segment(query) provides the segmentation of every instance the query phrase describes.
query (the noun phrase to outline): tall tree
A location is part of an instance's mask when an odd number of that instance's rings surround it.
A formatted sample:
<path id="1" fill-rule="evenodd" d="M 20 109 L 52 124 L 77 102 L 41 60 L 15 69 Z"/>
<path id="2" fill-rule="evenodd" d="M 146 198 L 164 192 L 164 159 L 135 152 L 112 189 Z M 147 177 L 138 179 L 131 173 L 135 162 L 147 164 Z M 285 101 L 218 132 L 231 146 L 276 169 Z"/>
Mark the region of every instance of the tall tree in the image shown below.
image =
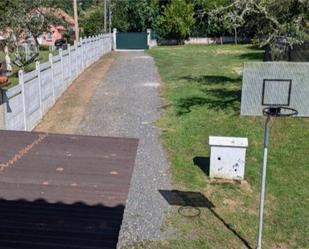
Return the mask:
<path id="1" fill-rule="evenodd" d="M 142 31 L 146 31 L 147 28 L 151 28 L 152 25 L 154 5 L 152 6 L 153 0 L 114 0 L 112 3 L 113 23 L 113 27 L 118 29 L 119 31 L 126 32 Z"/>
<path id="2" fill-rule="evenodd" d="M 164 12 L 158 18 L 158 34 L 160 38 L 176 39 L 180 41 L 189 38 L 190 35 L 195 22 L 194 15 L 194 8 L 193 4 L 188 4 L 183 0 L 174 0 L 168 5 L 164 6 Z"/>
<path id="3" fill-rule="evenodd" d="M 254 26 L 256 31 L 254 35 L 261 47 L 265 46 L 270 48 L 273 54 L 283 52 L 279 50 L 291 49 L 294 45 L 301 44 L 309 39 L 306 25 L 308 24 L 309 0 L 283 0 L 279 1 L 275 0 L 237 0 L 232 2 L 229 6 L 221 7 L 209 13 L 209 15 L 215 16 L 219 14 L 224 16 L 224 18 L 230 19 L 233 26 L 241 27 L 245 30 L 252 29 Z"/>
<path id="4" fill-rule="evenodd" d="M 191 0 L 192 4 L 194 4 L 195 16 L 196 23 L 193 29 L 193 36 L 219 36 L 227 34 L 230 28 L 226 27 L 227 24 L 224 19 L 222 19 L 220 15 L 216 16 L 211 16 L 207 14 L 215 9 L 225 6 L 227 6 L 230 4 L 230 0 Z"/>
<path id="5" fill-rule="evenodd" d="M 104 17 L 102 9 L 95 5 L 83 12 L 83 14 L 81 17 L 81 24 L 83 28 L 83 32 L 85 36 L 91 36 L 96 35 L 100 33 L 103 33 L 104 29 Z"/>

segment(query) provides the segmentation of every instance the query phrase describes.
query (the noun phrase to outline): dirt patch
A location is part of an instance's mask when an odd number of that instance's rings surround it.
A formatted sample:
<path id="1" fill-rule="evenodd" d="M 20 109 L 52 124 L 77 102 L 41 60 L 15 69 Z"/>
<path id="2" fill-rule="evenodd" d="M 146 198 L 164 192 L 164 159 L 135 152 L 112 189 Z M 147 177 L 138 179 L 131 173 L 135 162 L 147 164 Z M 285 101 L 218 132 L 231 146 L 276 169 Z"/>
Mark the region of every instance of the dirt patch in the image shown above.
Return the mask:
<path id="1" fill-rule="evenodd" d="M 243 66 L 235 66 L 231 68 L 233 69 L 232 70 L 236 73 L 240 75 L 244 74 L 243 73 Z"/>
<path id="2" fill-rule="evenodd" d="M 232 210 L 236 210 L 238 206 L 238 205 L 237 201 L 230 199 L 224 199 L 223 202 L 224 206 L 228 207 L 228 209 Z"/>
<path id="3" fill-rule="evenodd" d="M 244 180 L 240 182 L 240 187 L 243 192 L 247 193 L 252 194 L 253 192 L 252 188 L 248 181 Z"/>
<path id="4" fill-rule="evenodd" d="M 87 107 L 98 85 L 104 78 L 108 70 L 114 61 L 115 56 L 114 52 L 104 56 L 93 65 L 86 69 L 85 72 L 80 75 L 64 93 L 44 117 L 42 121 L 35 127 L 35 131 L 58 133 L 71 134 L 76 133 L 83 118 Z"/>

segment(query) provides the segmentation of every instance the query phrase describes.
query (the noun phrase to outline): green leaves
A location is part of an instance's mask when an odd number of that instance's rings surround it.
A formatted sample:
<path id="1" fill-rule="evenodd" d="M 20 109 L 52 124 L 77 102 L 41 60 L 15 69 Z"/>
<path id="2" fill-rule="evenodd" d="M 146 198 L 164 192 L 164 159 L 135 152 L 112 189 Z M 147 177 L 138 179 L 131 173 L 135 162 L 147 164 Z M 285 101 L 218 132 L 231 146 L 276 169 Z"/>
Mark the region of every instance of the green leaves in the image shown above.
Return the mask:
<path id="1" fill-rule="evenodd" d="M 0 18 L 0 30 L 5 31 L 5 35 L 9 36 L 6 42 L 10 49 L 10 50 L 14 50 L 15 58 L 14 60 L 18 66 L 22 67 L 30 63 L 37 58 L 38 43 L 37 38 L 44 32 L 46 32 L 51 24 L 58 25 L 62 25 L 66 28 L 66 32 L 72 30 L 57 12 L 58 4 L 55 2 L 61 2 L 62 0 L 9 0 L 5 1 L 1 1 L 0 4 L 1 13 Z M 25 56 L 25 49 L 20 45 L 20 41 L 29 38 L 34 38 L 35 44 L 30 45 L 37 46 L 31 50 L 35 51 L 29 55 Z"/>
<path id="2" fill-rule="evenodd" d="M 161 38 L 173 39 L 182 40 L 189 38 L 192 29 L 195 23 L 194 14 L 194 7 L 192 4 L 188 4 L 183 0 L 174 0 L 171 4 L 166 6 L 162 15 L 158 17 L 158 36 Z"/>
<path id="3" fill-rule="evenodd" d="M 154 4 L 147 0 L 123 0 L 121 1 L 117 0 L 112 2 L 113 23 L 113 27 L 117 28 L 118 31 L 123 32 L 145 32 L 147 28 L 151 28 L 152 26 L 153 14 L 158 6 Z"/>
<path id="4" fill-rule="evenodd" d="M 104 28 L 104 18 L 102 9 L 98 8 L 94 6 L 95 7 L 90 8 L 86 11 L 82 20 L 81 21 L 84 31 L 84 35 L 89 36 L 97 35 L 98 34 L 103 32 Z"/>

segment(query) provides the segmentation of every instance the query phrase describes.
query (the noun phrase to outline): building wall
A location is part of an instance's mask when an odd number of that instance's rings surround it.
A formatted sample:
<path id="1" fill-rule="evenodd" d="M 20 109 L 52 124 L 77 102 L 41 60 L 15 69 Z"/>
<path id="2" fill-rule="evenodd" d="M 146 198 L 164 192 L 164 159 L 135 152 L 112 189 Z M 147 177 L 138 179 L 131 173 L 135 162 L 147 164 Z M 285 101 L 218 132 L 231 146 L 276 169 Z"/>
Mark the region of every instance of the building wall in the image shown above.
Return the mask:
<path id="1" fill-rule="evenodd" d="M 64 32 L 64 28 L 61 26 L 56 27 L 52 25 L 50 28 L 51 29 L 47 32 L 45 32 L 41 35 L 40 40 L 40 44 L 45 45 L 50 45 L 48 46 L 54 45 L 55 41 L 62 38 L 62 36 Z"/>

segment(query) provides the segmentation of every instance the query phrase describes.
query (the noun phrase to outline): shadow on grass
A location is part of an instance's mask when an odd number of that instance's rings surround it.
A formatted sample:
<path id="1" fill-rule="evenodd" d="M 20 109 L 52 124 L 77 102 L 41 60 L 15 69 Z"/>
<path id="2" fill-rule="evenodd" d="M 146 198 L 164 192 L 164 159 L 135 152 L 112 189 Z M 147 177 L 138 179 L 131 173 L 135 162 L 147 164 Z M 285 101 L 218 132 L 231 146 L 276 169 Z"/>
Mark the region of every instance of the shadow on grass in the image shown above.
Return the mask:
<path id="1" fill-rule="evenodd" d="M 178 78 L 181 80 L 186 80 L 190 82 L 193 82 L 201 84 L 210 85 L 217 84 L 236 83 L 240 83 L 242 79 L 241 77 L 237 77 L 235 78 L 218 75 L 202 75 L 200 76 L 195 77 L 191 76 L 185 76 Z"/>
<path id="2" fill-rule="evenodd" d="M 210 158 L 208 157 L 194 157 L 193 160 L 194 165 L 198 166 L 207 176 L 209 176 L 210 164 Z"/>
<path id="3" fill-rule="evenodd" d="M 190 113 L 192 109 L 192 107 L 197 106 L 205 106 L 210 109 L 219 110 L 224 110 L 228 109 L 239 114 L 240 108 L 241 90 L 237 89 L 227 89 L 221 88 L 219 89 L 203 89 L 202 91 L 206 93 L 206 97 L 199 97 L 195 96 L 184 98 L 178 100 L 176 105 L 178 108 L 177 115 L 179 116 Z"/>
<path id="4" fill-rule="evenodd" d="M 239 60 L 240 59 L 249 60 L 259 60 L 259 61 L 263 60 L 263 56 L 264 56 L 263 52 L 252 52 L 250 53 L 244 53 L 240 55 L 238 55 Z"/>
<path id="5" fill-rule="evenodd" d="M 248 241 L 243 237 L 229 224 L 214 210 L 215 206 L 210 200 L 201 193 L 199 192 L 186 191 L 172 190 L 159 190 L 160 193 L 170 205 L 173 205 L 180 206 L 180 208 L 185 207 L 190 207 L 200 210 L 197 208 L 202 207 L 204 207 L 208 209 L 216 218 L 244 244 L 247 249 L 253 249 L 250 245 Z"/>

